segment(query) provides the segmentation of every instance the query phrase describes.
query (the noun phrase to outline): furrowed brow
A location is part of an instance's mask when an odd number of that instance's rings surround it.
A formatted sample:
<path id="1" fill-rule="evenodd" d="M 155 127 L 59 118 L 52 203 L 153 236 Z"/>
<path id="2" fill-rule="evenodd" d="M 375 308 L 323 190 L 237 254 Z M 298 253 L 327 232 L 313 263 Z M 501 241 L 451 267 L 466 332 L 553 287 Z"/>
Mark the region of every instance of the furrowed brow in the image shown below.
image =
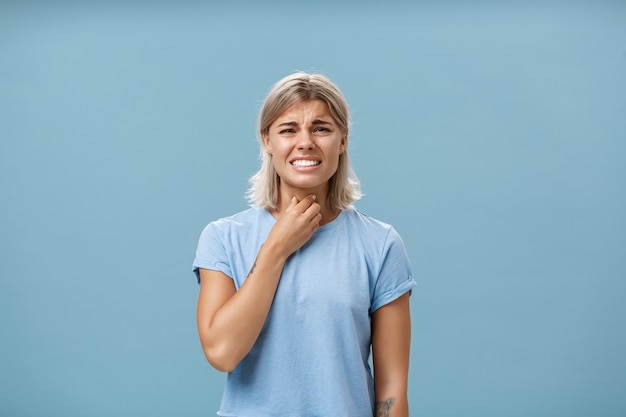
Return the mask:
<path id="1" fill-rule="evenodd" d="M 315 119 L 312 123 L 312 125 L 330 125 L 333 123 L 323 120 L 319 119 Z"/>
<path id="2" fill-rule="evenodd" d="M 278 127 L 285 126 L 289 127 L 293 126 L 297 126 L 298 125 L 297 122 L 293 121 L 289 121 L 291 122 L 284 122 L 276 126 Z"/>

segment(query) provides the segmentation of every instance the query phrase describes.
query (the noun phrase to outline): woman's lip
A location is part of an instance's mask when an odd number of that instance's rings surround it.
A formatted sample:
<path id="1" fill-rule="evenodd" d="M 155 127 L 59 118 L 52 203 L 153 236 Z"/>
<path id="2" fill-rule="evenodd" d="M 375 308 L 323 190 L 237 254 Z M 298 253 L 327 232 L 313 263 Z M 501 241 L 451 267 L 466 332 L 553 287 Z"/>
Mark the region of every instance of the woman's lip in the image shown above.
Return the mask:
<path id="1" fill-rule="evenodd" d="M 304 173 L 316 171 L 316 170 L 320 169 L 321 165 L 321 161 L 308 159 L 309 160 L 300 159 L 296 159 L 290 163 L 291 169 L 292 169 L 296 172 L 300 172 Z M 294 164 L 295 161 L 297 164 L 297 161 L 306 161 L 310 163 L 312 161 L 315 163 L 311 165 L 302 165 Z"/>
<path id="2" fill-rule="evenodd" d="M 290 159 L 290 163 L 294 161 L 301 160 L 315 160 L 320 161 L 320 158 L 315 156 L 296 156 L 298 157 L 293 157 Z"/>

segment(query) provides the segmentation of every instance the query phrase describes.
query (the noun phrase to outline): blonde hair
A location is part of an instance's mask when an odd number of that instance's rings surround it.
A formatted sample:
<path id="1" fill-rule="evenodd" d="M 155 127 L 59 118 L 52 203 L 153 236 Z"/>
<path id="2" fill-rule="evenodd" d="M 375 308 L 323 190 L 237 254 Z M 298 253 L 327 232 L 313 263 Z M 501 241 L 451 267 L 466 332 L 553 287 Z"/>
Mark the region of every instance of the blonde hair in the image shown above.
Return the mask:
<path id="1" fill-rule="evenodd" d="M 281 79 L 273 86 L 264 101 L 257 122 L 257 136 L 260 146 L 261 168 L 249 180 L 251 185 L 248 191 L 247 196 L 251 205 L 267 209 L 277 209 L 280 192 L 280 179 L 274 168 L 272 157 L 264 146 L 263 134 L 267 134 L 272 123 L 288 108 L 297 102 L 311 100 L 322 100 L 326 103 L 333 118 L 343 133 L 347 135 L 349 127 L 349 109 L 344 97 L 336 85 L 323 75 L 298 72 Z M 327 203 L 331 208 L 343 210 L 362 196 L 358 179 L 350 163 L 347 149 L 340 154 L 337 170 L 329 181 L 329 189 Z"/>

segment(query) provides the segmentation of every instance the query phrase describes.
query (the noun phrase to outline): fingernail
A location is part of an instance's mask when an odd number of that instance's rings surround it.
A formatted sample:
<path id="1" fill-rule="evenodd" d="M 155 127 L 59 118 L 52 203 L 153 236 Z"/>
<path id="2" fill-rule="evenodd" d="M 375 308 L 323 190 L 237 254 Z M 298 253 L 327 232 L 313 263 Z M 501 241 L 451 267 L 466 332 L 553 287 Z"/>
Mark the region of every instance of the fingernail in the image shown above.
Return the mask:
<path id="1" fill-rule="evenodd" d="M 316 196 L 314 193 L 312 196 L 313 200 L 316 200 Z"/>

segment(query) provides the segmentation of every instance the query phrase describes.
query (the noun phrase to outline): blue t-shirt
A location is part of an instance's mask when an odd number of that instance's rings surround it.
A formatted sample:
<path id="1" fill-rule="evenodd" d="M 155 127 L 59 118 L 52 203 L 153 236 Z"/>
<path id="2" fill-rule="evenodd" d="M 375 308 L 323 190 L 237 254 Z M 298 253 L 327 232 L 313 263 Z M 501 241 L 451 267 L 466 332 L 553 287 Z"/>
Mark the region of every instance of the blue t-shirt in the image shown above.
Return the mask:
<path id="1" fill-rule="evenodd" d="M 248 354 L 228 376 L 219 412 L 219 416 L 254 417 L 284 416 L 299 417 L 372 416 L 374 403 L 373 377 L 368 363 L 371 343 L 371 313 L 413 289 L 415 284 L 404 245 L 400 237 L 393 228 L 351 207 L 342 211 L 336 219 L 318 229 L 307 243 L 289 257 L 284 267 L 271 309 L 256 343 Z M 193 267 L 198 277 L 198 268 L 220 271 L 232 278 L 237 291 L 246 279 L 261 246 L 276 221 L 266 209 L 252 208 L 227 218 L 210 223 L 201 234 Z"/>

